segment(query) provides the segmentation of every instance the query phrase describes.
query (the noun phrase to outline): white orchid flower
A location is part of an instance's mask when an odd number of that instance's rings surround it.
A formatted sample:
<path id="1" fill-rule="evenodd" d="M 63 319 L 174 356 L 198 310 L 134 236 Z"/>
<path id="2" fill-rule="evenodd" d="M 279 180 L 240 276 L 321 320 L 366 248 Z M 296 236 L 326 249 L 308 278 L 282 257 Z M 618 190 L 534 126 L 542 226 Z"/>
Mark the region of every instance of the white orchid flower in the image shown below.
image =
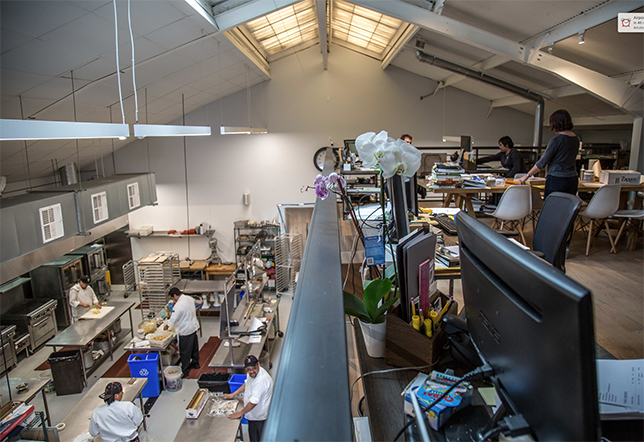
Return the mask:
<path id="1" fill-rule="evenodd" d="M 387 131 L 381 131 L 380 133 L 370 132 L 365 133 L 357 137 L 355 144 L 359 156 L 362 160 L 364 167 L 370 169 L 375 167 L 391 148 L 395 142 L 392 138 L 388 137 Z"/>
<path id="2" fill-rule="evenodd" d="M 409 177 L 413 176 L 419 168 L 421 163 L 421 154 L 415 147 L 404 141 L 399 139 L 393 143 L 390 149 L 383 158 L 381 158 L 379 163 L 382 169 L 384 179 L 392 178 L 395 174 L 400 174 Z"/>

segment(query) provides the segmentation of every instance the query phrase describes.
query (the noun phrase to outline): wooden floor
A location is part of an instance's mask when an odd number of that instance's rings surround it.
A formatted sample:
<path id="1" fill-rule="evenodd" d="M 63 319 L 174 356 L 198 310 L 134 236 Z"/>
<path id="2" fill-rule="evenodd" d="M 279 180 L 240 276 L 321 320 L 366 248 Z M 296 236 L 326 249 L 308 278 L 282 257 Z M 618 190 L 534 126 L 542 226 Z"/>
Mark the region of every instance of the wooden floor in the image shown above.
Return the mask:
<path id="1" fill-rule="evenodd" d="M 637 243 L 636 251 L 626 251 L 625 238 L 621 239 L 617 247 L 617 254 L 610 253 L 610 243 L 605 233 L 594 239 L 591 246 L 589 256 L 585 256 L 586 238 L 583 232 L 575 232 L 570 247 L 570 252 L 566 262 L 566 274 L 592 291 L 594 303 L 595 329 L 596 341 L 618 359 L 637 359 L 644 358 L 644 251 L 641 237 Z M 524 231 L 529 246 L 532 241 L 532 227 L 528 223 Z M 483 223 L 492 225 L 492 218 L 482 218 Z M 613 239 L 617 233 L 613 231 Z"/>

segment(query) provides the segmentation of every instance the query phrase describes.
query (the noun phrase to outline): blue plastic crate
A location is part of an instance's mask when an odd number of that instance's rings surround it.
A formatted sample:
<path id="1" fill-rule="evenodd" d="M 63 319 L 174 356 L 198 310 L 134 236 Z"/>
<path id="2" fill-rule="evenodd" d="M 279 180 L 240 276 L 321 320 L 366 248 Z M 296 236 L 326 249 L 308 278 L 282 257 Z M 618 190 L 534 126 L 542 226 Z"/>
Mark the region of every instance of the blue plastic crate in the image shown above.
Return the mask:
<path id="1" fill-rule="evenodd" d="M 233 374 L 229 380 L 228 381 L 228 385 L 229 383 L 231 393 L 233 393 L 238 389 L 245 383 L 246 377 L 248 375 L 238 374 Z M 248 422 L 244 415 L 241 422 L 243 424 L 247 424 Z"/>
<path id="2" fill-rule="evenodd" d="M 158 353 L 137 353 L 129 356 L 127 361 L 130 368 L 131 377 L 143 378 L 147 378 L 148 380 L 142 391 L 142 397 L 146 398 L 151 397 L 158 397 L 161 389 L 161 374 Z"/>

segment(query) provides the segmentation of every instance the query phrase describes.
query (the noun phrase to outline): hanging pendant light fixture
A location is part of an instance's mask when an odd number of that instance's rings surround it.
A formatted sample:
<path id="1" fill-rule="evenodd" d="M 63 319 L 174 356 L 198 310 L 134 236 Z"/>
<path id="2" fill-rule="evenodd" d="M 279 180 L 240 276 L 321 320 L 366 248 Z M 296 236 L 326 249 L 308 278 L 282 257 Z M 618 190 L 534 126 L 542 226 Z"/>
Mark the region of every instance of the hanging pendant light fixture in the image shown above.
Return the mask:
<path id="1" fill-rule="evenodd" d="M 220 134 L 224 135 L 245 134 L 264 134 L 268 133 L 267 128 L 257 128 L 252 126 L 251 121 L 251 102 L 250 79 L 250 70 L 247 65 L 247 108 L 248 126 L 224 126 L 223 123 L 220 127 Z"/>

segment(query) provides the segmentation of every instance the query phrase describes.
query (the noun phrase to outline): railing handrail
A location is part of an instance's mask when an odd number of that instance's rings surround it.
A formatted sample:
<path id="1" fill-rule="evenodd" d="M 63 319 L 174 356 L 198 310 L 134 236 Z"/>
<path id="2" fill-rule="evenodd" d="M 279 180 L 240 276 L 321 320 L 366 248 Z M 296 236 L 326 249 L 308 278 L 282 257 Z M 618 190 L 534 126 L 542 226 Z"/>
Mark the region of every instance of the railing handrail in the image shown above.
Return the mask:
<path id="1" fill-rule="evenodd" d="M 263 436 L 263 441 L 348 441 L 352 439 L 348 368 L 339 238 L 339 224 L 336 199 L 331 197 L 324 200 L 317 199 L 313 213 L 301 269 L 283 346 L 270 409 Z M 333 155 L 327 151 L 324 171 L 325 175 L 333 171 Z"/>

